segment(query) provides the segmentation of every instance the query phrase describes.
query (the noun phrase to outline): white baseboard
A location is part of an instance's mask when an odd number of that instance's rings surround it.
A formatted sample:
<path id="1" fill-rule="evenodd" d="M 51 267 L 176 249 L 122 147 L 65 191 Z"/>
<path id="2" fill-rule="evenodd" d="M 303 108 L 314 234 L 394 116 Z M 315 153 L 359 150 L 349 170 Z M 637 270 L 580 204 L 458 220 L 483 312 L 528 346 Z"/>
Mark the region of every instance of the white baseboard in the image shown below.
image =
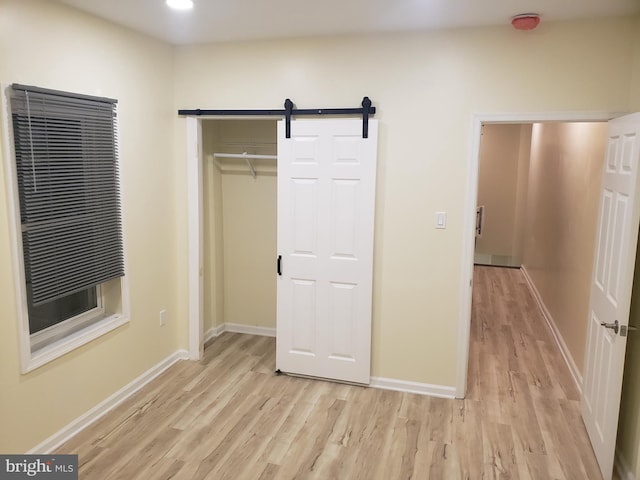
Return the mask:
<path id="1" fill-rule="evenodd" d="M 615 454 L 615 459 L 614 468 L 617 473 L 620 480 L 637 480 L 634 474 L 629 467 L 621 453 L 617 448 Z"/>
<path id="2" fill-rule="evenodd" d="M 370 387 L 416 394 L 427 395 L 444 398 L 455 398 L 455 387 L 451 387 L 436 385 L 378 377 L 370 377 Z M 205 341 L 215 337 L 225 332 L 229 332 L 272 337 L 276 337 L 276 329 L 274 328 L 251 326 L 240 324 L 227 323 L 208 330 L 205 334 Z"/>
<path id="3" fill-rule="evenodd" d="M 474 264 L 479 265 L 484 265 L 505 267 L 514 268 L 521 266 L 521 258 L 512 256 L 504 255 L 485 254 L 479 253 L 474 253 Z"/>
<path id="4" fill-rule="evenodd" d="M 272 337 L 276 337 L 276 328 L 253 326 L 245 325 L 241 324 L 225 323 L 225 331 L 230 332 Z"/>
<path id="5" fill-rule="evenodd" d="M 524 266 L 522 266 L 521 270 L 530 290 L 543 314 L 544 317 L 549 327 L 574 380 L 580 395 L 582 395 L 582 385 L 583 381 L 582 376 L 574 361 L 572 356 L 560 332 L 555 323 L 551 314 L 544 303 L 540 294 Z"/>
<path id="6" fill-rule="evenodd" d="M 168 357 L 135 379 L 118 391 L 103 401 L 27 452 L 27 454 L 49 454 L 68 440 L 83 430 L 123 402 L 143 387 L 149 383 L 174 364 L 180 360 L 184 360 L 189 358 L 189 354 L 187 350 L 178 350 Z"/>
<path id="7" fill-rule="evenodd" d="M 203 344 L 207 344 L 210 340 L 220 335 L 225 331 L 224 326 L 224 324 L 216 327 L 214 327 L 205 332 L 203 340 Z"/>
<path id="8" fill-rule="evenodd" d="M 370 387 L 395 391 L 425 395 L 443 398 L 455 398 L 456 391 L 455 387 L 427 384 L 380 377 L 371 377 L 370 382 Z"/>
<path id="9" fill-rule="evenodd" d="M 205 332 L 204 339 L 205 343 L 211 339 L 216 337 L 225 332 L 229 332 L 271 337 L 276 337 L 276 329 L 269 327 L 263 327 L 240 324 L 226 323 L 216 327 L 215 327 Z"/>

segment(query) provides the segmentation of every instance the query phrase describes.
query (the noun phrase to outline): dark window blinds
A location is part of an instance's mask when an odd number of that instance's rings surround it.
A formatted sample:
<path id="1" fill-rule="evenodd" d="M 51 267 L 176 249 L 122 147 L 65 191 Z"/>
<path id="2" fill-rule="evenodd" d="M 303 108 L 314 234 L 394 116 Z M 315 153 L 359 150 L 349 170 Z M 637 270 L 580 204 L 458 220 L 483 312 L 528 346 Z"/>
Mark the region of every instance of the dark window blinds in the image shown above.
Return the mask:
<path id="1" fill-rule="evenodd" d="M 67 93 L 14 84 L 12 88 L 11 103 L 27 288 L 35 306 L 78 292 L 124 275 L 124 269 L 115 121 L 116 117 L 116 100 Z"/>

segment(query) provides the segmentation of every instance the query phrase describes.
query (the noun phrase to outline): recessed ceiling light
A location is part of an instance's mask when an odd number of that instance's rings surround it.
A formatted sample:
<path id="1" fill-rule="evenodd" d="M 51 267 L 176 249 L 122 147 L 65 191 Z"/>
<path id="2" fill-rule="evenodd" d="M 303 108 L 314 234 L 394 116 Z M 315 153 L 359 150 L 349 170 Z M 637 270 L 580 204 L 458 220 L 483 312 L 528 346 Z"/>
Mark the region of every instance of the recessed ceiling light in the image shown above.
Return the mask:
<path id="1" fill-rule="evenodd" d="M 189 10 L 193 8 L 194 4 L 193 0 L 166 0 L 166 3 L 170 8 L 178 10 Z"/>

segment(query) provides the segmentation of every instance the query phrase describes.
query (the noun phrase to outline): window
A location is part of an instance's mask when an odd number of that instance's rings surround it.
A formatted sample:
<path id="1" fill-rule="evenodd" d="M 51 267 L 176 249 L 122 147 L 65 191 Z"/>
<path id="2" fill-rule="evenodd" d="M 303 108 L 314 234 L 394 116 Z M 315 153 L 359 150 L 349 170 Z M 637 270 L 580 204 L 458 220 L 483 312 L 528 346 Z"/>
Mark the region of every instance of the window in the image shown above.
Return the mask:
<path id="1" fill-rule="evenodd" d="M 101 334 L 109 320 L 123 320 L 122 303 L 124 266 L 116 134 L 116 100 L 62 92 L 15 84 L 9 90 L 15 165 L 16 226 L 19 230 L 22 286 L 21 303 L 26 304 L 24 328 L 28 333 L 29 361 L 61 346 L 64 354 L 81 337 L 88 341 L 87 331 Z"/>

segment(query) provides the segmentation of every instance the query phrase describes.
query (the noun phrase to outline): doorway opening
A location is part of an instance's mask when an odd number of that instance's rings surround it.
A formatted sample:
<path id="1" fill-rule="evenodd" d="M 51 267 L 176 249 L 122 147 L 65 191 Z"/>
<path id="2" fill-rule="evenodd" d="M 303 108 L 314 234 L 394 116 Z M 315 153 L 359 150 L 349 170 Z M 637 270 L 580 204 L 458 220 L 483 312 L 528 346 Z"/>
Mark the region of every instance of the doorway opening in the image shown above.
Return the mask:
<path id="1" fill-rule="evenodd" d="M 476 254 L 476 244 L 478 195 L 480 174 L 480 159 L 483 125 L 546 124 L 552 125 L 561 122 L 605 122 L 614 117 L 613 113 L 568 113 L 515 114 L 491 114 L 475 115 L 472 120 L 471 137 L 472 141 L 467 189 L 467 204 L 465 214 L 465 234 L 462 265 L 463 271 L 461 277 L 461 313 L 458 340 L 458 360 L 456 396 L 460 398 L 464 397 L 466 392 L 469 355 L 469 343 L 473 273 Z M 485 222 L 492 213 L 485 208 Z M 520 211 L 527 211 L 522 206 L 522 200 L 524 196 L 521 191 L 521 202 Z M 519 182 L 524 183 L 522 174 Z M 531 194 L 527 188 L 527 197 Z M 525 221 L 520 223 L 527 223 L 527 219 L 525 214 Z"/>
<path id="2" fill-rule="evenodd" d="M 482 125 L 479 165 L 477 206 L 478 210 L 475 245 L 474 264 L 518 268 L 522 265 L 524 244 L 527 221 L 527 200 L 532 129 L 532 124 L 495 124 L 487 123 Z"/>
<path id="3" fill-rule="evenodd" d="M 520 268 L 546 319 L 577 386 L 581 389 L 584 353 L 588 326 L 587 321 L 595 246 L 603 162 L 606 148 L 607 126 L 605 122 L 542 122 L 518 124 L 483 124 L 479 154 L 478 203 L 482 210 L 480 234 L 476 236 L 474 264 Z"/>
<path id="4" fill-rule="evenodd" d="M 624 267 L 624 289 L 630 286 L 632 269 L 622 261 L 637 254 L 635 240 L 637 225 L 637 210 L 624 208 L 633 204 L 633 190 L 637 189 L 636 166 L 638 150 L 634 139 L 638 137 L 637 123 L 638 115 L 630 115 L 600 127 L 605 133 L 591 132 L 592 124 L 578 122 L 564 138 L 556 135 L 563 125 L 535 124 L 533 130 L 528 170 L 526 213 L 527 218 L 521 264 L 531 290 L 543 312 L 579 388 L 583 389 L 581 372 L 585 371 L 584 393 L 582 397 L 583 416 L 605 473 L 612 464 L 612 454 L 601 450 L 589 427 L 596 421 L 615 437 L 617 409 L 606 418 L 591 415 L 595 399 L 593 356 L 595 340 L 600 341 L 604 332 L 607 344 L 620 344 L 623 349 L 616 348 L 616 361 L 621 367 L 613 377 L 622 376 L 622 364 L 618 361 L 624 353 L 625 338 L 618 341 L 602 327 L 613 328 L 614 323 L 602 323 L 598 318 L 604 318 L 590 299 L 604 289 L 615 304 L 620 293 L 621 310 L 614 314 L 622 317 L 623 325 L 627 322 L 624 304 L 630 297 L 618 291 L 618 275 L 602 277 L 602 270 L 619 272 Z M 494 264 L 492 256 L 475 249 L 474 254 L 476 263 Z M 564 145 L 576 141 L 576 164 L 572 165 Z M 482 157 L 479 152 L 480 171 L 477 178 L 478 200 L 482 204 Z M 586 145 L 594 140 L 602 144 L 595 150 L 583 150 Z M 518 211 L 518 195 L 509 204 L 509 212 Z M 592 281 L 591 271 L 597 253 L 597 274 Z M 627 225 L 633 227 L 634 240 L 624 240 L 630 231 Z M 613 446 L 611 434 L 607 433 L 606 445 Z M 488 224 L 480 222 L 480 232 L 485 233 Z M 620 328 L 620 336 L 626 337 L 626 325 Z M 606 220 L 615 214 L 614 224 Z M 615 199 L 615 209 L 611 209 L 611 199 Z M 483 151 L 479 140 L 476 151 Z M 609 383 L 606 377 L 597 384 Z M 605 365 L 598 360 L 594 365 Z M 486 207 L 480 210 L 486 216 Z"/>

